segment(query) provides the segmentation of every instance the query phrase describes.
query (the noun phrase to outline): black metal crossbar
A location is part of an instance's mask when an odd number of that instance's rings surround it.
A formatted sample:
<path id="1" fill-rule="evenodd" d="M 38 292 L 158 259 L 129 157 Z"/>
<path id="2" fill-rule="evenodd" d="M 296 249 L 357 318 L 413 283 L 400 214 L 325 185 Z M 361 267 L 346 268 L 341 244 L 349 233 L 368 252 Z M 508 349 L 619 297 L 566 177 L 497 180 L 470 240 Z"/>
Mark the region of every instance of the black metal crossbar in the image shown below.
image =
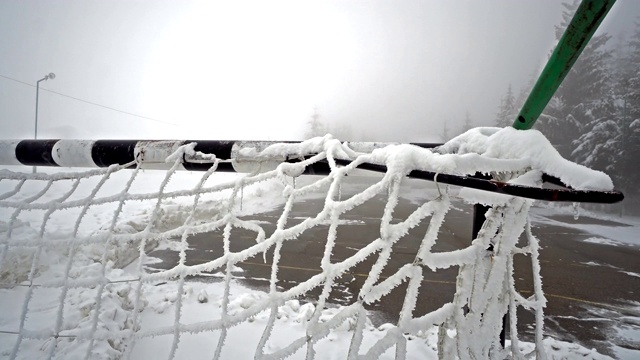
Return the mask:
<path id="1" fill-rule="evenodd" d="M 151 145 L 166 145 L 166 156 L 178 145 L 196 142 L 195 150 L 208 154 L 213 154 L 219 159 L 233 159 L 233 147 L 243 141 L 191 140 L 161 140 L 157 141 L 139 140 L 28 140 L 16 141 L 0 140 L 0 165 L 58 166 L 104 167 L 114 164 L 126 164 L 136 160 L 136 149 L 140 144 L 142 148 Z M 560 186 L 560 188 L 540 188 L 513 184 L 472 176 L 465 176 L 432 172 L 421 170 L 412 170 L 407 177 L 488 191 L 507 195 L 547 201 L 603 203 L 614 203 L 623 200 L 623 194 L 617 191 L 576 190 L 565 185 L 557 178 L 547 175 L 543 175 L 543 181 Z M 314 175 L 328 175 L 331 171 L 328 162 L 324 161 L 308 165 L 304 173 Z M 183 166 L 185 170 L 206 171 L 212 164 L 195 162 L 185 159 Z M 357 168 L 378 172 L 386 172 L 387 168 L 383 165 L 364 163 Z M 230 162 L 219 163 L 217 171 L 226 172 L 233 172 L 237 171 Z M 442 145 L 433 143 L 411 143 L 413 145 L 425 148 L 432 148 Z M 365 143 L 375 147 L 382 147 L 390 144 L 380 143 Z M 338 164 L 347 165 L 351 161 L 335 159 Z M 262 145 L 281 143 L 276 141 L 261 141 Z M 290 163 L 300 161 L 299 159 L 289 159 Z M 297 143 L 294 141 L 283 141 L 287 143 Z M 79 152 L 81 148 L 85 153 Z"/>
<path id="2" fill-rule="evenodd" d="M 578 190 L 572 189 L 566 185 L 558 178 L 544 174 L 542 179 L 546 182 L 563 187 L 565 188 L 542 188 L 512 184 L 493 180 L 483 179 L 473 176 L 464 176 L 432 172 L 421 170 L 413 170 L 406 176 L 413 178 L 439 182 L 447 184 L 493 192 L 506 195 L 515 196 L 538 200 L 551 201 L 578 202 L 601 203 L 615 203 L 623 200 L 624 196 L 621 192 L 613 191 Z M 358 168 L 383 173 L 387 171 L 386 166 L 374 164 L 365 163 L 359 165 Z M 340 160 L 336 160 L 337 164 L 348 165 L 351 161 Z"/>

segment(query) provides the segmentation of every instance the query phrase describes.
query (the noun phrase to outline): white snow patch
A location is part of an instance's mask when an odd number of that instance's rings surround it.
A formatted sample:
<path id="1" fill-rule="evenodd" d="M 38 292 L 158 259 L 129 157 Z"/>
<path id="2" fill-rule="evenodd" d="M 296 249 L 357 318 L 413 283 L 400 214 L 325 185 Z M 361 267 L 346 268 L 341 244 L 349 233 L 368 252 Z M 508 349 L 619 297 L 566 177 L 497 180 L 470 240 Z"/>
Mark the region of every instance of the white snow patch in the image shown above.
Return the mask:
<path id="1" fill-rule="evenodd" d="M 598 238 L 607 239 L 620 245 L 625 244 L 638 246 L 640 243 L 640 219 L 634 217 L 612 218 L 607 215 L 590 212 L 588 216 L 600 219 L 614 221 L 624 225 L 619 226 L 595 224 L 588 224 L 581 220 L 576 222 L 562 222 L 550 218 L 555 215 L 567 215 L 569 210 L 565 208 L 543 207 L 533 207 L 530 214 L 533 223 L 540 223 L 577 229 L 593 235 Z"/>
<path id="2" fill-rule="evenodd" d="M 598 263 L 593 261 L 588 261 L 590 262 L 582 262 L 581 264 L 592 266 L 602 266 L 602 265 Z"/>
<path id="3" fill-rule="evenodd" d="M 592 237 L 585 239 L 582 241 L 589 243 L 601 244 L 606 245 L 614 246 L 618 246 L 621 244 L 618 242 L 610 239 L 598 237 Z"/>
<path id="4" fill-rule="evenodd" d="M 631 349 L 623 347 L 616 345 L 612 345 L 612 349 L 617 359 L 622 360 L 635 360 L 640 359 L 640 350 Z"/>
<path id="5" fill-rule="evenodd" d="M 187 325 L 220 319 L 224 285 L 220 283 L 189 282 L 185 285 L 182 294 L 178 294 L 176 282 L 156 286 L 144 285 L 144 306 L 140 315 L 140 325 L 143 332 L 174 324 L 177 297 L 182 296 L 181 323 Z M 305 336 L 306 324 L 315 310 L 313 304 L 290 299 L 279 307 L 272 337 L 268 340 L 265 350 L 271 352 L 284 348 L 292 341 Z M 269 312 L 265 311 L 230 329 L 223 348 L 222 359 L 242 359 L 253 358 L 259 341 L 269 317 Z M 191 334 L 182 333 L 174 360 L 211 358 L 220 335 L 219 331 L 207 330 Z M 325 339 L 319 341 L 315 346 L 317 359 L 331 359 L 346 358 L 355 322 L 349 318 L 342 325 L 331 331 Z M 415 335 L 405 335 L 407 342 L 407 359 L 437 359 L 437 327 L 433 326 Z M 576 344 L 545 338 L 544 346 L 550 359 L 606 359 L 610 358 Z M 46 293 L 38 294 L 31 304 L 32 309 L 29 326 L 47 327 L 55 317 L 57 296 L 50 295 L 56 289 L 47 289 Z M 152 337 L 144 337 L 136 342 L 130 358 L 136 359 L 168 354 L 173 340 L 172 334 Z M 232 297 L 228 305 L 229 316 L 241 312 L 267 297 L 267 294 L 246 288 L 234 282 L 230 286 Z M 113 305 L 102 305 L 105 315 L 100 317 L 100 325 L 110 331 L 117 331 L 123 327 L 131 314 L 125 302 L 116 297 Z M 73 311 L 65 321 L 70 325 L 72 321 L 79 321 L 81 325 L 91 314 L 92 293 L 85 290 L 69 295 Z M 383 337 L 389 329 L 393 329 L 396 325 L 388 324 L 376 328 L 367 320 L 365 327 L 362 349 L 368 349 Z M 76 340 L 59 342 L 56 354 L 67 359 L 83 359 L 85 347 Z M 19 308 L 27 287 L 0 290 L 0 299 L 4 309 Z M 31 341 L 22 343 L 21 354 L 24 358 L 43 358 L 49 348 L 46 341 Z M 17 324 L 19 311 L 3 311 L 0 320 L 0 329 L 14 328 L 11 324 Z M 95 347 L 93 358 L 115 358 L 118 353 L 105 343 Z M 0 335 L 0 357 L 8 356 L 15 338 Z M 330 321 L 343 308 L 338 306 L 323 310 L 320 322 Z M 520 341 L 519 346 L 523 352 L 533 351 L 534 344 Z M 395 352 L 392 348 L 382 354 L 380 359 L 395 359 Z M 304 347 L 293 355 L 291 359 L 305 359 Z M 84 326 L 68 333 L 80 333 Z M 123 284 L 122 289 L 130 289 L 129 284 Z M 130 298 L 129 292 L 121 292 Z"/>
<path id="6" fill-rule="evenodd" d="M 548 337 L 543 340 L 543 344 L 549 359 L 568 359 L 566 360 L 576 359 L 603 360 L 612 358 L 608 356 L 600 354 L 594 349 L 589 349 L 577 344 L 565 342 Z M 526 342 L 519 342 L 519 347 L 523 353 L 530 352 L 535 349 L 535 344 Z M 506 344 L 510 345 L 510 341 L 506 341 Z"/>
<path id="7" fill-rule="evenodd" d="M 336 223 L 338 224 L 336 225 L 366 225 L 365 221 L 360 220 L 338 219 Z M 327 225 L 331 225 L 332 221 L 328 219 L 328 220 L 321 221 L 320 224 Z M 307 219 L 307 217 L 291 217 L 294 219 L 303 220 Z"/>
<path id="8" fill-rule="evenodd" d="M 640 350 L 637 349 L 640 344 L 640 318 L 635 318 L 634 320 L 624 325 L 614 327 L 618 338 L 619 338 L 618 343 L 625 343 L 629 346 L 613 345 L 612 348 L 617 358 L 623 360 L 635 360 L 640 358 Z M 635 347 L 635 349 L 631 349 L 630 347 Z"/>
<path id="9" fill-rule="evenodd" d="M 640 274 L 632 272 L 626 271 L 619 271 L 621 272 L 628 275 L 633 277 L 637 277 L 640 278 Z"/>

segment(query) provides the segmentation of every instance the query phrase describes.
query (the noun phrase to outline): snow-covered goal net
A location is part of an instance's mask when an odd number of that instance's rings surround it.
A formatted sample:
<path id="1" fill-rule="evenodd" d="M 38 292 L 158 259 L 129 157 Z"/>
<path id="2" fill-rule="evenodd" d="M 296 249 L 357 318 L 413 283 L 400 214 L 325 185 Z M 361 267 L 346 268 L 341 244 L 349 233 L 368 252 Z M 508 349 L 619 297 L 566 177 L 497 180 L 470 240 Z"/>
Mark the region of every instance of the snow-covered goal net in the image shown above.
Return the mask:
<path id="1" fill-rule="evenodd" d="M 0 357 L 12 359 L 53 358 L 75 359 L 204 358 L 343 358 L 416 357 L 416 339 L 428 344 L 444 359 L 523 357 L 530 353 L 544 359 L 542 342 L 544 297 L 538 259 L 539 246 L 530 229 L 527 215 L 532 199 L 465 188 L 458 193 L 438 179 L 446 174 L 458 177 L 483 173 L 498 181 L 486 181 L 497 189 L 541 189 L 543 174 L 551 175 L 577 190 L 612 191 L 611 181 L 606 175 L 563 160 L 539 132 L 478 127 L 433 150 L 407 145 L 345 144 L 329 136 L 296 143 L 236 142 L 228 159 L 197 151 L 196 143 L 170 142 L 139 142 L 132 162 L 89 171 L 23 173 L 0 170 Z M 438 235 L 454 196 L 491 206 L 478 236 L 461 248 L 438 252 Z M 424 312 L 415 311 L 418 300 L 430 296 L 429 282 L 422 282 L 427 273 L 453 267 L 459 269 L 454 291 L 447 302 Z M 352 213 L 374 206 L 378 220 L 359 233 L 349 255 L 335 253 L 344 225 L 353 220 Z M 432 173 L 436 186 L 426 189 L 416 205 L 401 215 L 396 211 L 406 177 L 420 172 Z M 298 253 L 313 271 L 301 271 L 293 284 L 281 280 L 286 247 L 321 243 L 316 257 L 306 250 Z M 391 292 L 402 294 L 392 301 L 402 301 L 396 323 L 374 328 L 368 315 L 371 304 L 388 301 Z M 54 145 L 53 161 L 64 166 L 90 157 L 90 144 L 60 141 Z M 518 344 L 517 307 L 529 308 L 535 315 L 535 348 Z M 266 291 L 256 291 L 238 285 L 244 264 L 250 260 L 265 267 Z M 528 255 L 534 291 L 525 296 L 514 287 L 514 255 Z M 330 299 L 347 277 L 365 271 L 363 282 L 349 301 L 337 307 Z M 385 171 L 354 193 L 344 189 L 348 179 L 366 164 Z M 390 261 L 404 237 L 423 228 L 409 262 L 391 265 Z M 291 215 L 315 196 L 319 204 L 308 217 Z M 198 164 L 209 169 L 186 177 L 177 172 L 188 164 Z M 506 348 L 499 341 L 503 318 L 507 313 L 510 331 Z M 300 176 L 317 164 L 327 169 L 325 176 Z M 215 173 L 230 165 L 246 174 L 239 176 Z M 164 253 L 163 266 L 154 266 L 154 253 Z M 169 168 L 159 174 L 145 168 L 163 165 Z M 275 219 L 271 223 L 255 215 L 267 212 Z M 3 150 L 17 146 L 15 142 L 3 144 Z M 207 250 L 193 251 L 204 242 Z M 152 172 L 156 181 L 144 180 Z"/>

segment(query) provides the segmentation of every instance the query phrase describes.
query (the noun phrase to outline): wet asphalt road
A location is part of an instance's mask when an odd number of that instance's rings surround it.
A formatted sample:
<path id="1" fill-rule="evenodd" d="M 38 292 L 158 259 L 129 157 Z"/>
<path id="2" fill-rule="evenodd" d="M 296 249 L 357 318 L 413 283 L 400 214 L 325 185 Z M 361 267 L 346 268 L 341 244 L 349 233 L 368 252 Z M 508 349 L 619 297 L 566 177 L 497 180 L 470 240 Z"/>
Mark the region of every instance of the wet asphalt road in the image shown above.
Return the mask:
<path id="1" fill-rule="evenodd" d="M 545 313 L 545 333 L 563 340 L 577 342 L 613 356 L 608 344 L 612 342 L 619 346 L 640 350 L 640 339 L 628 339 L 617 335 L 615 327 L 630 327 L 640 331 L 640 313 L 637 302 L 633 310 L 633 301 L 640 302 L 640 277 L 629 276 L 622 270 L 640 275 L 640 248 L 635 247 L 595 244 L 581 241 L 594 235 L 568 227 L 536 223 L 534 215 L 533 232 L 540 240 L 542 248 L 540 256 L 544 291 L 547 298 Z M 307 231 L 295 241 L 284 242 L 279 269 L 279 286 L 285 290 L 319 273 L 328 226 L 320 226 Z M 338 227 L 337 243 L 332 256 L 332 262 L 338 262 L 352 256 L 359 249 L 378 237 L 385 197 L 380 196 L 341 217 L 345 222 Z M 426 270 L 414 316 L 425 314 L 452 300 L 455 289 L 455 279 L 458 269 L 453 268 L 434 272 Z M 468 246 L 471 238 L 472 206 L 455 201 L 440 231 L 435 251 L 448 251 Z M 340 278 L 331 295 L 331 302 L 345 305 L 353 302 L 377 256 L 373 256 L 356 266 L 350 274 Z M 413 261 L 420 242 L 428 226 L 428 221 L 424 221 L 421 225 L 413 229 L 395 245 L 390 261 L 383 272 L 383 277 L 392 274 L 401 266 Z M 195 235 L 189 238 L 190 249 L 187 253 L 187 265 L 209 261 L 222 255 L 222 231 Z M 240 282 L 254 288 L 267 290 L 270 274 L 270 252 L 265 263 L 261 254 L 238 265 L 245 271 L 237 274 Z M 380 301 L 370 306 L 370 310 L 375 310 L 374 323 L 395 322 L 402 306 L 406 286 L 400 285 Z M 517 289 L 526 296 L 532 294 L 531 267 L 528 257 L 520 256 L 515 259 Z M 294 205 L 288 227 L 318 213 L 322 207 L 322 199 L 310 199 Z M 231 251 L 238 251 L 255 244 L 255 233 L 235 228 L 232 232 Z M 520 308 L 518 316 L 521 339 L 533 340 L 533 314 Z M 260 221 L 268 235 L 275 230 L 275 224 L 281 213 L 281 208 L 247 218 Z M 171 268 L 178 262 L 178 253 L 168 250 L 152 251 L 150 255 L 164 261 L 150 266 L 157 268 Z M 418 205 L 403 198 L 394 212 L 394 219 L 405 219 Z M 348 181 L 361 186 L 345 187 L 343 196 L 349 196 L 349 191 L 357 191 L 373 180 L 353 178 Z M 582 217 L 578 221 L 584 223 L 596 223 L 609 226 L 625 226 L 618 223 Z M 319 296 L 321 288 L 309 292 L 304 300 L 313 301 Z M 572 216 L 555 216 L 554 221 L 575 222 Z M 411 191 L 424 185 L 418 182 L 410 182 Z"/>

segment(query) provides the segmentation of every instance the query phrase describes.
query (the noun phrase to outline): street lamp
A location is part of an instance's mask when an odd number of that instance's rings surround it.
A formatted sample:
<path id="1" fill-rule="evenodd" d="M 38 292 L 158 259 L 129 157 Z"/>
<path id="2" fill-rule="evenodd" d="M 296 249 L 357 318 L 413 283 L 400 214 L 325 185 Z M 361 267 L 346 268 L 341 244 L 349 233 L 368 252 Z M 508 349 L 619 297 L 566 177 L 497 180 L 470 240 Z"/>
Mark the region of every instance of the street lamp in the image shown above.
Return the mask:
<path id="1" fill-rule="evenodd" d="M 40 82 L 50 79 L 52 80 L 56 78 L 54 73 L 50 73 L 46 75 L 42 79 L 38 80 L 36 86 L 36 98 L 35 117 L 34 138 L 35 139 L 37 139 L 38 121 L 38 106 L 39 92 L 39 88 Z M 33 173 L 37 172 L 36 171 L 36 166 L 34 166 L 33 169 Z"/>
<path id="2" fill-rule="evenodd" d="M 37 81 L 36 88 L 37 88 L 36 95 L 36 99 L 35 118 L 35 122 L 34 139 L 37 139 L 38 118 L 38 108 L 39 88 L 40 82 L 50 79 L 52 80 L 56 78 L 54 73 L 50 73 L 41 79 Z"/>

